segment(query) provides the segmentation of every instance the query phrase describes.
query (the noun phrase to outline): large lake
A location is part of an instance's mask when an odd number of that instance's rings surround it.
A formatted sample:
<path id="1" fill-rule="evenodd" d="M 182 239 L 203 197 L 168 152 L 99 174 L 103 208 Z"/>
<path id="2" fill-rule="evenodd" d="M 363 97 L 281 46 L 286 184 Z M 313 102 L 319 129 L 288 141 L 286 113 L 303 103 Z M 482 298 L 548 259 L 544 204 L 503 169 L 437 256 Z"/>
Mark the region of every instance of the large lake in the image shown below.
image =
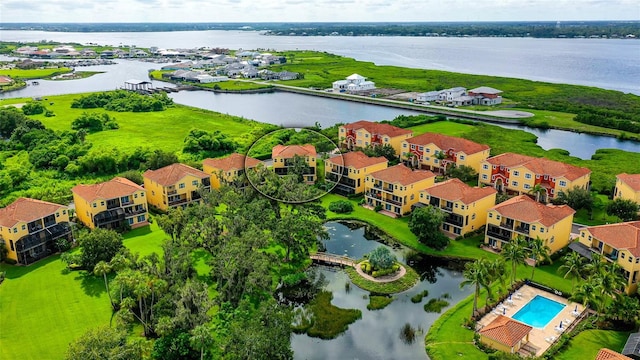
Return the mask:
<path id="1" fill-rule="evenodd" d="M 218 47 L 234 49 L 319 50 L 384 65 L 443 70 L 457 72 L 511 77 L 551 82 L 586 85 L 640 94 L 640 40 L 606 39 L 549 39 L 515 38 L 393 37 L 311 37 L 265 36 L 257 32 L 239 31 L 144 32 L 85 33 L 0 30 L 0 41 L 33 41 L 48 40 L 61 42 L 94 43 L 105 45 L 133 45 L 141 47 L 179 48 Z"/>

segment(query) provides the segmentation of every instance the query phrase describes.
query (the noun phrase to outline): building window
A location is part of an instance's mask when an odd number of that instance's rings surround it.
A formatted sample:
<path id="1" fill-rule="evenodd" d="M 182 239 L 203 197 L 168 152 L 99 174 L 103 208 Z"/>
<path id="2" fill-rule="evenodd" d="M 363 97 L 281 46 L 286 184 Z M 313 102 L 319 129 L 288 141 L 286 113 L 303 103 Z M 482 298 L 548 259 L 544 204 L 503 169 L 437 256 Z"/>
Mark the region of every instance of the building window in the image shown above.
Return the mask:
<path id="1" fill-rule="evenodd" d="M 465 156 L 464 155 L 460 155 L 459 158 L 460 160 L 464 160 L 465 158 Z"/>
<path id="2" fill-rule="evenodd" d="M 625 258 L 625 254 L 623 251 L 620 255 L 623 260 Z"/>
<path id="3" fill-rule="evenodd" d="M 143 193 L 140 194 L 142 198 L 143 197 L 145 196 L 145 195 L 144 191 Z"/>
<path id="4" fill-rule="evenodd" d="M 60 213 L 56 212 L 56 217 L 57 219 L 60 215 Z"/>
<path id="5" fill-rule="evenodd" d="M 131 225 L 132 225 L 134 221 L 133 222 L 133 218 L 128 218 L 130 219 L 127 219 L 128 224 Z"/>
<path id="6" fill-rule="evenodd" d="M 488 214 L 489 218 L 492 218 L 494 216 L 492 215 L 494 214 L 490 213 Z"/>
<path id="7" fill-rule="evenodd" d="M 368 138 L 369 136 L 369 134 L 365 134 L 365 138 Z"/>
<path id="8" fill-rule="evenodd" d="M 628 259 L 628 262 L 631 263 L 633 262 L 633 256 L 630 255 Z"/>
<path id="9" fill-rule="evenodd" d="M 487 164 L 483 164 L 483 168 L 484 170 L 488 170 L 489 166 Z"/>
<path id="10" fill-rule="evenodd" d="M 145 215 L 140 215 L 137 217 L 137 221 L 140 222 L 144 222 L 145 220 Z"/>
<path id="11" fill-rule="evenodd" d="M 11 251 L 15 251 L 14 243 L 13 240 L 10 240 L 10 245 Z"/>
<path id="12" fill-rule="evenodd" d="M 499 220 L 500 220 L 501 216 L 500 215 L 496 215 L 496 219 Z"/>
<path id="13" fill-rule="evenodd" d="M 180 190 L 181 189 L 185 188 L 185 184 L 184 183 L 180 183 L 179 186 Z"/>
<path id="14" fill-rule="evenodd" d="M 346 130 L 344 128 L 340 128 L 340 132 L 344 133 L 343 132 Z"/>
<path id="15" fill-rule="evenodd" d="M 544 233 L 545 229 L 544 227 L 541 227 L 540 230 L 541 233 Z"/>
<path id="16" fill-rule="evenodd" d="M 63 210 L 62 213 L 64 216 L 66 214 L 66 210 Z"/>
<path id="17" fill-rule="evenodd" d="M 424 151 L 427 153 L 430 153 L 430 148 L 428 148 Z"/>
<path id="18" fill-rule="evenodd" d="M 104 201 L 101 201 L 100 205 L 103 206 L 104 206 Z"/>
<path id="19" fill-rule="evenodd" d="M 138 194 L 136 193 L 134 193 L 134 198 L 138 198 Z"/>
<path id="20" fill-rule="evenodd" d="M 152 196 L 155 196 L 155 191 L 152 190 Z"/>
<path id="21" fill-rule="evenodd" d="M 488 178 L 489 177 L 485 174 L 483 174 L 482 177 L 483 180 L 487 180 Z"/>
<path id="22" fill-rule="evenodd" d="M 511 181 L 511 184 L 514 186 L 518 186 L 518 182 L 516 181 Z"/>
<path id="23" fill-rule="evenodd" d="M 410 200 L 414 200 L 414 194 L 411 194 L 410 199 Z"/>
<path id="24" fill-rule="evenodd" d="M 532 175 L 530 173 L 526 173 L 525 176 L 526 179 L 531 179 Z"/>
<path id="25" fill-rule="evenodd" d="M 562 180 L 559 182 L 559 185 L 562 187 L 566 187 L 567 183 L 566 185 L 566 181 Z"/>
<path id="26" fill-rule="evenodd" d="M 93 203 L 93 207 L 96 208 L 97 207 L 97 203 Z"/>
<path id="27" fill-rule="evenodd" d="M 456 202 L 455 207 L 456 208 L 460 207 L 459 206 Z"/>
<path id="28" fill-rule="evenodd" d="M 192 183 L 193 186 L 197 186 L 198 185 L 198 181 L 197 180 L 193 180 Z M 230 176 L 230 173 L 227 174 Z"/>
<path id="29" fill-rule="evenodd" d="M 405 148 L 407 147 L 407 143 L 403 143 L 402 145 L 404 149 Z"/>
<path id="30" fill-rule="evenodd" d="M 439 163 L 439 159 L 434 159 L 434 163 L 437 164 Z"/>
<path id="31" fill-rule="evenodd" d="M 476 216 L 475 212 L 474 214 L 473 212 L 472 217 L 472 218 L 470 219 L 475 220 Z"/>
<path id="32" fill-rule="evenodd" d="M 536 226 L 534 225 L 532 225 L 531 228 L 534 232 L 536 230 Z"/>
<path id="33" fill-rule="evenodd" d="M 513 174 L 515 176 L 519 176 L 519 171 L 514 171 Z"/>
<path id="34" fill-rule="evenodd" d="M 25 230 L 26 229 L 26 225 L 24 223 L 21 228 L 23 229 L 21 230 Z"/>
<path id="35" fill-rule="evenodd" d="M 385 137 L 384 140 L 384 142 L 389 142 L 389 138 Z"/>
<path id="36" fill-rule="evenodd" d="M 549 241 L 551 243 L 553 243 L 555 239 L 554 240 L 554 236 L 552 236 Z"/>
<path id="37" fill-rule="evenodd" d="M 530 185 L 528 184 L 524 184 L 524 189 L 530 189 Z"/>

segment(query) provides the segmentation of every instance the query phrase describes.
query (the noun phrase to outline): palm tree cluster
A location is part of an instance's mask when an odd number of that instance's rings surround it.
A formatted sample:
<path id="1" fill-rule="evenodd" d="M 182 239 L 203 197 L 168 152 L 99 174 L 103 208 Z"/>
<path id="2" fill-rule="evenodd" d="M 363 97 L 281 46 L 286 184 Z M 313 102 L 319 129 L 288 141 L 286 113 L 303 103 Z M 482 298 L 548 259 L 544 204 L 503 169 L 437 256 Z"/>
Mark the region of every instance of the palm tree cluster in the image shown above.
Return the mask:
<path id="1" fill-rule="evenodd" d="M 546 245 L 545 241 L 537 237 L 534 239 L 527 240 L 524 236 L 520 235 L 517 238 L 502 246 L 501 256 L 507 261 L 511 263 L 511 286 L 516 282 L 517 268 L 518 264 L 524 264 L 526 259 L 529 258 L 534 261 L 534 266 L 532 268 L 531 279 L 533 279 L 535 273 L 535 269 L 539 261 L 544 261 L 551 262 L 550 253 L 551 249 Z"/>
<path id="2" fill-rule="evenodd" d="M 593 253 L 590 261 L 573 251 L 565 256 L 563 265 L 559 266 L 558 271 L 563 272 L 565 278 L 573 277 L 572 299 L 581 302 L 587 309 L 591 308 L 596 311 L 596 322 L 603 316 L 608 319 L 623 320 L 629 323 L 633 323 L 640 320 L 640 302 L 637 297 L 626 296 L 623 290 L 627 283 L 622 273 L 622 268 L 615 262 L 609 262 L 599 254 Z M 580 282 L 576 289 L 576 281 Z"/>
<path id="3" fill-rule="evenodd" d="M 474 294 L 473 310 L 472 317 L 478 314 L 478 301 L 482 289 L 487 290 L 487 302 L 494 298 L 491 287 L 497 280 L 504 286 L 504 280 L 505 266 L 504 262 L 500 257 L 492 261 L 482 258 L 475 261 L 466 263 L 464 272 L 463 273 L 465 280 L 460 285 L 461 288 L 465 286 L 470 285 L 475 287 Z"/>

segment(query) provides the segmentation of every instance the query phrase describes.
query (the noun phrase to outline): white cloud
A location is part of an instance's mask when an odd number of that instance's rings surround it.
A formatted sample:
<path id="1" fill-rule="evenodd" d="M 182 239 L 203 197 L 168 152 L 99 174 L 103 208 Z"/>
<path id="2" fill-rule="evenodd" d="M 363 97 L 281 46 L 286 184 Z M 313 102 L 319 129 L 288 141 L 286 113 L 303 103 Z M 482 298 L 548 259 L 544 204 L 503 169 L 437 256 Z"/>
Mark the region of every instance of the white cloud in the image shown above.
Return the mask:
<path id="1" fill-rule="evenodd" d="M 113 0 L 91 1 L 65 0 L 30 0 L 24 1 L 6 0 L 0 2 L 0 12 L 2 22 L 280 22 L 335 21 L 357 22 L 362 21 L 487 21 L 580 20 L 640 20 L 640 6 L 636 0 L 499 0 L 480 2 L 470 2 L 466 0 L 451 0 L 444 2 L 437 0 L 412 1 L 408 0 L 322 0 L 318 1 L 288 0 L 282 1 L 226 0 L 211 1 L 201 0 L 184 0 L 180 2 L 173 0 Z"/>

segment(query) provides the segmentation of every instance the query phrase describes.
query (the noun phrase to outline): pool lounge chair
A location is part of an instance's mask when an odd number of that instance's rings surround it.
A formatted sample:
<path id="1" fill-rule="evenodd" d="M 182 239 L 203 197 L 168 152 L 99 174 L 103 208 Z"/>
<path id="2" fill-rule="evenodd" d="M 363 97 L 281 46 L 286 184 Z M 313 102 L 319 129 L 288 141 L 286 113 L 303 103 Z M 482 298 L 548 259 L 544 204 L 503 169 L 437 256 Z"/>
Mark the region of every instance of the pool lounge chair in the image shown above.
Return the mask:
<path id="1" fill-rule="evenodd" d="M 557 338 L 556 336 L 548 336 L 550 337 L 546 337 L 545 340 L 546 341 L 549 343 L 553 343 Z"/>

